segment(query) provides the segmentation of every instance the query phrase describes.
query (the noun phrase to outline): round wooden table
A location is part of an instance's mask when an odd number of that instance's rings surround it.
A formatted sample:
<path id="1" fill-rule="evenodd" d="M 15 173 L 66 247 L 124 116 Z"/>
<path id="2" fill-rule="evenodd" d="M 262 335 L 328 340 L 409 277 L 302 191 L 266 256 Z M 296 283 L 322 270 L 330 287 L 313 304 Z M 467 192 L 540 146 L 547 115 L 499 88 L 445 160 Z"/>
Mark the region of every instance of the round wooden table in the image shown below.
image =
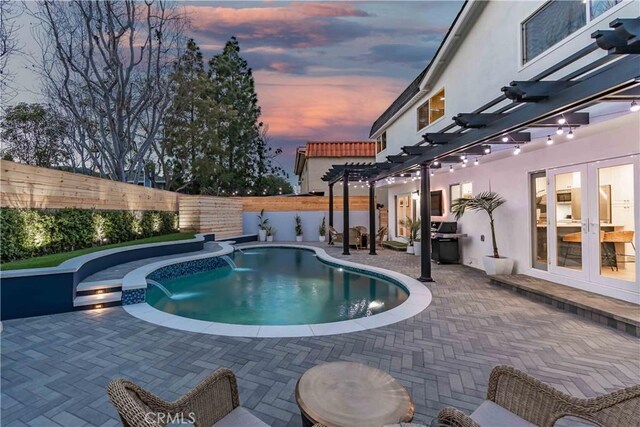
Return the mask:
<path id="1" fill-rule="evenodd" d="M 414 412 L 414 404 L 408 392 L 402 385 L 386 372 L 359 363 L 343 362 L 333 362 L 316 366 L 306 371 L 298 381 L 295 393 L 297 403 L 300 408 L 304 427 L 317 423 L 330 427 L 380 426 L 412 421 Z"/>

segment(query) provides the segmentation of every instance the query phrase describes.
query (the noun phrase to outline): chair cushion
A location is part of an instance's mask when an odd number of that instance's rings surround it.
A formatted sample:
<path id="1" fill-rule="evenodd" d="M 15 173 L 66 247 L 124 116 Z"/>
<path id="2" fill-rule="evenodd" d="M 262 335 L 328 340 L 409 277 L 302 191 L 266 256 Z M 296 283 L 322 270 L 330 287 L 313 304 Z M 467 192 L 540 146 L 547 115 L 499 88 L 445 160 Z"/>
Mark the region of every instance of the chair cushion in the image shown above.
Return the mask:
<path id="1" fill-rule="evenodd" d="M 499 427 L 535 427 L 535 425 L 521 418 L 502 407 L 491 401 L 485 400 L 470 416 L 472 419 L 482 426 Z"/>
<path id="2" fill-rule="evenodd" d="M 268 425 L 261 420 L 255 416 L 248 410 L 244 408 L 239 406 L 232 411 L 223 418 L 213 425 L 216 427 L 268 427 Z"/>

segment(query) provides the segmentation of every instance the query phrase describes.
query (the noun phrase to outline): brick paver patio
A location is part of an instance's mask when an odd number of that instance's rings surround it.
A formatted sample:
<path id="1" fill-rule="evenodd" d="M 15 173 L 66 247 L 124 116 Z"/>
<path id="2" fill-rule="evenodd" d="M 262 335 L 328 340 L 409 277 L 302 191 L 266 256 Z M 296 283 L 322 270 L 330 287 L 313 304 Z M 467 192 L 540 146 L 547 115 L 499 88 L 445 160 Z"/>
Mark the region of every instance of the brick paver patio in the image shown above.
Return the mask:
<path id="1" fill-rule="evenodd" d="M 295 383 L 302 373 L 316 364 L 336 360 L 363 362 L 389 372 L 406 386 L 414 399 L 416 408 L 415 421 L 428 424 L 441 408 L 450 404 L 469 413 L 484 399 L 489 372 L 495 364 L 511 364 L 574 396 L 590 397 L 640 382 L 640 339 L 530 300 L 490 284 L 484 273 L 458 265 L 433 267 L 436 283 L 428 285 L 434 296 L 431 306 L 414 318 L 382 328 L 350 334 L 312 338 L 256 339 L 222 337 L 184 332 L 150 324 L 130 316 L 120 307 L 95 311 L 78 312 L 4 322 L 2 336 L 2 426 L 34 426 L 119 425 L 117 416 L 107 397 L 104 386 L 115 377 L 127 377 L 167 399 L 175 399 L 218 367 L 229 367 L 238 375 L 241 403 L 270 425 L 301 425 L 294 397 Z M 373 258 L 362 251 L 349 257 L 353 261 L 391 269 L 416 277 L 419 266 L 419 257 L 387 251 Z M 329 254 L 340 257 L 341 248 L 328 248 Z"/>

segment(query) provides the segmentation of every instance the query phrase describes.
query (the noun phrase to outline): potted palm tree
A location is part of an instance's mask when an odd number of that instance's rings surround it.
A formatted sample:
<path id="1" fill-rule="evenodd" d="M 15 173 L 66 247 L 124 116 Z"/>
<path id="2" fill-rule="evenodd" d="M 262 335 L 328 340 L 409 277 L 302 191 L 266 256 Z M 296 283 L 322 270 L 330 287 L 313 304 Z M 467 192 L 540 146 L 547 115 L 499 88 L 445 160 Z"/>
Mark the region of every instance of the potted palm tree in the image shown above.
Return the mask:
<path id="1" fill-rule="evenodd" d="M 263 242 L 266 241 L 267 231 L 268 226 L 269 228 L 269 219 L 265 217 L 264 213 L 264 209 L 263 208 L 258 216 L 259 240 Z"/>
<path id="2" fill-rule="evenodd" d="M 419 232 L 421 228 L 421 219 L 412 220 L 410 217 L 406 217 L 406 219 L 400 221 L 400 225 L 408 229 L 409 233 L 409 239 L 407 249 L 407 253 L 414 254 L 415 252 L 415 245 L 417 238 Z"/>
<path id="3" fill-rule="evenodd" d="M 326 229 L 326 221 L 325 217 L 323 217 L 322 222 L 319 227 L 318 229 L 319 233 L 319 240 L 320 242 L 324 242 L 325 241 Z"/>
<path id="4" fill-rule="evenodd" d="M 453 201 L 451 207 L 451 211 L 458 221 L 463 216 L 466 210 L 479 211 L 483 211 L 487 213 L 490 221 L 493 255 L 484 256 L 484 262 L 485 270 L 488 275 L 511 274 L 513 269 L 514 261 L 513 259 L 499 256 L 495 233 L 494 218 L 494 211 L 507 201 L 496 193 L 489 191 L 483 192 L 471 198 L 460 198 Z"/>
<path id="5" fill-rule="evenodd" d="M 276 228 L 272 226 L 267 226 L 266 231 L 266 241 L 269 242 L 273 242 L 275 234 L 276 234 Z"/>
<path id="6" fill-rule="evenodd" d="M 298 242 L 302 242 L 303 240 L 303 234 L 301 218 L 298 213 L 297 215 L 296 213 L 295 220 L 295 227 L 296 241 Z"/>

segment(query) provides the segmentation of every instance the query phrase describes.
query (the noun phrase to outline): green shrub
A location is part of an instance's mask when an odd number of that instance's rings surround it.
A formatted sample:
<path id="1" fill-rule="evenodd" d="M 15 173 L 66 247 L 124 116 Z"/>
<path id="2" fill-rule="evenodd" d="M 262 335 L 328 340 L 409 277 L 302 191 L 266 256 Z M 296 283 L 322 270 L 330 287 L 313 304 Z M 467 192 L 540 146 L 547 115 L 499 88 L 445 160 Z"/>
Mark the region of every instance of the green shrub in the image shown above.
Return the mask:
<path id="1" fill-rule="evenodd" d="M 140 238 L 177 232 L 177 214 L 173 212 L 149 211 L 137 214 L 129 211 L 98 211 L 83 209 L 71 209 L 49 210 L 2 208 L 0 212 L 0 260 L 3 262 L 22 259 L 41 255 L 65 252 L 110 243 L 126 242 Z"/>

